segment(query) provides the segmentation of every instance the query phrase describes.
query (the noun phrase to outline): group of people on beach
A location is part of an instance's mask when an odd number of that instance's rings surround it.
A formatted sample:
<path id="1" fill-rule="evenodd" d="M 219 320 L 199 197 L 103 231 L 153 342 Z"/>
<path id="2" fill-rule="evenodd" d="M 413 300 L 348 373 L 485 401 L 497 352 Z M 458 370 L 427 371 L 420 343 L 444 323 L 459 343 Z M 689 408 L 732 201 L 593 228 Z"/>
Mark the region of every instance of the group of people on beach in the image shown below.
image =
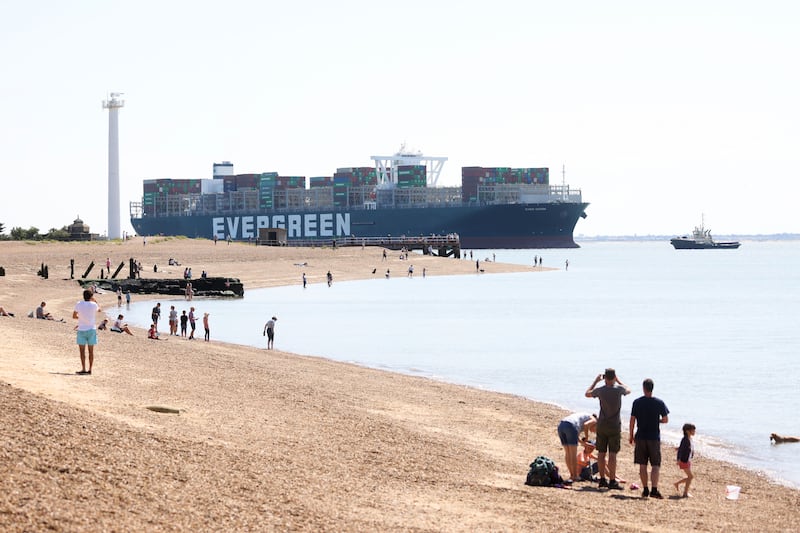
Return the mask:
<path id="1" fill-rule="evenodd" d="M 608 368 L 596 377 L 585 393 L 585 397 L 599 399 L 599 414 L 574 413 L 561 420 L 558 427 L 558 434 L 565 453 L 565 460 L 569 474 L 568 483 L 591 480 L 598 482 L 598 488 L 619 489 L 625 481 L 617 477 L 617 455 L 621 448 L 622 432 L 620 415 L 623 396 L 630 394 L 630 388 L 621 381 L 613 368 Z M 664 402 L 653 395 L 654 381 L 648 377 L 642 384 L 643 395 L 632 402 L 628 442 L 634 446 L 634 463 L 638 465 L 643 498 L 664 498 L 658 487 L 662 460 L 660 436 L 660 426 L 669 422 L 669 410 Z M 676 458 L 677 465 L 684 472 L 684 477 L 673 484 L 681 497 L 691 497 L 689 490 L 694 477 L 691 466 L 694 451 L 692 441 L 696 428 L 692 423 L 683 425 L 683 437 L 677 451 Z M 583 451 L 578 452 L 579 438 L 582 432 Z M 596 442 L 589 440 L 589 432 L 596 433 Z M 597 449 L 596 466 L 590 463 Z M 637 488 L 636 484 L 631 484 L 631 489 Z"/>
<path id="2" fill-rule="evenodd" d="M 184 308 L 179 316 L 173 304 L 168 315 L 169 335 L 179 336 L 178 329 L 180 324 L 180 336 L 186 338 L 188 332 L 188 339 L 193 341 L 197 325 L 196 315 L 194 306 L 190 307 L 188 314 Z M 158 330 L 158 323 L 161 317 L 161 304 L 159 301 L 153 308 L 151 312 L 151 325 L 148 332 L 148 339 L 161 340 Z M 209 313 L 205 312 L 203 317 L 204 335 L 204 341 L 210 341 L 210 336 Z"/>

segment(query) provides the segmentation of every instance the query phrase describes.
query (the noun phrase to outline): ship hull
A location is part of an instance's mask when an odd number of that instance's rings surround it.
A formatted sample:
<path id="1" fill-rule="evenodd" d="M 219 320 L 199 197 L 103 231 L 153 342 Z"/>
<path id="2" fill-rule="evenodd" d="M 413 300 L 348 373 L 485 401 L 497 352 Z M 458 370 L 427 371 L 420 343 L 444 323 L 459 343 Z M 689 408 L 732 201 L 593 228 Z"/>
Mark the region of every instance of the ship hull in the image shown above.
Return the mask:
<path id="1" fill-rule="evenodd" d="M 557 203 L 517 204 L 447 207 L 416 207 L 408 208 L 281 212 L 256 212 L 243 214 L 169 216 L 132 218 L 131 222 L 138 235 L 179 235 L 191 237 L 245 240 L 257 238 L 259 228 L 286 228 L 289 245 L 294 240 L 328 240 L 340 237 L 358 237 L 417 236 L 458 234 L 462 248 L 478 249 L 549 248 L 578 248 L 573 238 L 573 232 L 579 218 L 584 217 L 587 203 Z"/>
<path id="2" fill-rule="evenodd" d="M 679 250 L 690 249 L 739 249 L 740 243 L 735 241 L 729 242 L 701 242 L 688 239 L 675 238 L 671 239 L 671 243 L 675 249 Z"/>

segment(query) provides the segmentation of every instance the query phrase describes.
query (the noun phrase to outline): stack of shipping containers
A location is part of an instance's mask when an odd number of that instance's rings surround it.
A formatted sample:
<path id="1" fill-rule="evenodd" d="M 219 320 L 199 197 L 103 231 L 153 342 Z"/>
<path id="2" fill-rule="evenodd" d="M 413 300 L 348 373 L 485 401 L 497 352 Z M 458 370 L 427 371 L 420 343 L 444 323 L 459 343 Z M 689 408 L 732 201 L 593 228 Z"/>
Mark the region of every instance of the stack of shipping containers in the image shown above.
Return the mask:
<path id="1" fill-rule="evenodd" d="M 161 213 L 165 209 L 169 212 L 174 212 L 183 208 L 181 202 L 181 196 L 191 194 L 201 194 L 201 186 L 202 180 L 196 179 L 152 179 L 143 181 L 143 209 L 146 214 L 154 215 L 158 212 Z"/>
<path id="2" fill-rule="evenodd" d="M 274 192 L 278 176 L 278 172 L 268 172 L 259 174 L 259 209 L 271 209 L 275 206 L 273 200 Z"/>
<path id="3" fill-rule="evenodd" d="M 426 187 L 427 185 L 426 166 L 422 165 L 402 165 L 397 167 L 397 187 L 402 189 L 411 188 Z"/>
<path id="4" fill-rule="evenodd" d="M 479 203 L 479 198 L 478 192 L 480 187 L 512 184 L 543 184 L 549 184 L 549 168 L 524 168 L 496 167 L 462 167 L 462 202 L 467 203 Z M 480 201 L 486 201 L 482 197 Z"/>
<path id="5" fill-rule="evenodd" d="M 275 208 L 290 208 L 294 209 L 301 208 L 304 203 L 303 196 L 306 186 L 306 176 L 277 176 L 275 183 L 275 190 L 273 203 Z"/>

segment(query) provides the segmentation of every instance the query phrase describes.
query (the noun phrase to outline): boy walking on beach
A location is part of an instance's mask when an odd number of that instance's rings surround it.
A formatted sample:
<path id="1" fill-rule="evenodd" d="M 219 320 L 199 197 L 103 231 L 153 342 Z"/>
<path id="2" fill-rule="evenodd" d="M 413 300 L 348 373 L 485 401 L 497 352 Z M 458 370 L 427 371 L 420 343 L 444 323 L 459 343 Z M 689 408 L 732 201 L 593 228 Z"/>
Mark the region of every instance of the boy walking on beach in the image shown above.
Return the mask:
<path id="1" fill-rule="evenodd" d="M 650 497 L 658 499 L 664 498 L 658 490 L 659 475 L 661 462 L 660 437 L 660 425 L 668 422 L 668 409 L 664 402 L 652 395 L 654 386 L 653 380 L 648 378 L 643 381 L 643 396 L 633 401 L 629 427 L 629 444 L 635 444 L 634 457 L 634 463 L 640 466 L 640 477 L 643 487 L 642 498 Z M 652 489 L 648 488 L 647 464 L 649 460 L 651 468 L 650 478 Z M 634 429 L 638 424 L 638 429 L 634 436 Z"/>
<path id="2" fill-rule="evenodd" d="M 73 313 L 73 319 L 78 319 L 77 334 L 77 339 L 82 369 L 76 373 L 80 375 L 90 375 L 92 371 L 94 355 L 94 347 L 97 343 L 96 314 L 102 310 L 96 302 L 92 291 L 87 289 L 83 291 L 83 301 L 78 302 L 75 307 Z M 86 346 L 88 346 L 89 362 L 89 366 L 87 371 L 86 364 Z"/>
<path id="3" fill-rule="evenodd" d="M 621 405 L 621 398 L 631 392 L 629 388 L 620 381 L 613 368 L 607 368 L 604 373 L 597 376 L 592 384 L 585 393 L 586 398 L 599 398 L 600 408 L 597 423 L 596 436 L 596 447 L 598 454 L 598 468 L 601 476 L 598 484 L 599 488 L 621 489 L 616 477 L 616 456 L 621 447 L 621 421 L 620 417 Z M 595 388 L 602 379 L 605 383 L 602 387 Z M 604 477 L 607 471 L 609 480 Z M 606 464 L 606 456 L 608 452 L 608 460 Z"/>

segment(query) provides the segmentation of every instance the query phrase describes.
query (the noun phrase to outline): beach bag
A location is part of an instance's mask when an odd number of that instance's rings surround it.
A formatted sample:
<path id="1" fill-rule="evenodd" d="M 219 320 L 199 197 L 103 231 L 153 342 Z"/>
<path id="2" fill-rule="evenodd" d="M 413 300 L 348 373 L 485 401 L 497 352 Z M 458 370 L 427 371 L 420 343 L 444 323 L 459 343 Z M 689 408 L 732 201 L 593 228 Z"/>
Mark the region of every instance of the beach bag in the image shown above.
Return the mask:
<path id="1" fill-rule="evenodd" d="M 561 482 L 557 467 L 552 460 L 545 456 L 537 456 L 530 465 L 530 469 L 527 475 L 525 484 L 531 486 L 549 486 L 557 484 Z"/>

